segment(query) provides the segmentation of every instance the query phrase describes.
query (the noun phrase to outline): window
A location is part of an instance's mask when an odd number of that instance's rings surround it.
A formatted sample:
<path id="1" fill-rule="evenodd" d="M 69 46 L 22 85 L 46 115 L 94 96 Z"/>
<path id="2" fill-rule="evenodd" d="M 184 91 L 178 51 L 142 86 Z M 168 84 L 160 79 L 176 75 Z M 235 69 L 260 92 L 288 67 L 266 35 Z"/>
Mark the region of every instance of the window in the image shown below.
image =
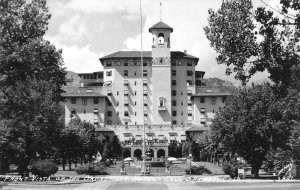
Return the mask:
<path id="1" fill-rule="evenodd" d="M 222 97 L 222 103 L 225 103 L 226 101 L 226 97 Z"/>
<path id="2" fill-rule="evenodd" d="M 94 104 L 98 104 L 98 100 L 100 100 L 98 98 L 94 98 Z"/>
<path id="3" fill-rule="evenodd" d="M 193 113 L 188 113 L 188 117 L 189 115 L 191 118 L 192 114 Z"/>
<path id="4" fill-rule="evenodd" d="M 187 70 L 187 76 L 193 76 L 193 71 Z"/>
<path id="5" fill-rule="evenodd" d="M 147 77 L 147 70 L 143 70 L 143 77 Z"/>
<path id="6" fill-rule="evenodd" d="M 107 116 L 110 116 L 108 117 L 112 116 L 112 111 L 107 111 Z"/>
<path id="7" fill-rule="evenodd" d="M 100 122 L 94 122 L 94 126 L 97 127 L 98 127 L 99 123 Z"/>
<path id="8" fill-rule="evenodd" d="M 172 106 L 176 106 L 176 102 L 177 104 L 176 100 L 173 100 L 172 102 Z"/>
<path id="9" fill-rule="evenodd" d="M 96 115 L 97 115 L 99 111 L 98 110 L 96 107 L 93 111 L 95 116 Z"/>
<path id="10" fill-rule="evenodd" d="M 211 104 L 214 104 L 212 105 L 216 104 L 216 98 L 211 98 Z"/>
<path id="11" fill-rule="evenodd" d="M 76 104 L 76 98 L 71 98 L 71 104 Z"/>
<path id="12" fill-rule="evenodd" d="M 172 86 L 176 86 L 176 80 L 172 80 Z"/>
<path id="13" fill-rule="evenodd" d="M 200 97 L 200 103 L 205 103 L 205 98 L 204 97 Z"/>
<path id="14" fill-rule="evenodd" d="M 183 106 L 183 101 L 181 101 L 181 106 Z"/>
<path id="15" fill-rule="evenodd" d="M 172 76 L 176 76 L 176 70 L 172 70 Z"/>
<path id="16" fill-rule="evenodd" d="M 135 97 L 137 94 L 136 90 L 134 93 Z"/>
<path id="17" fill-rule="evenodd" d="M 148 106 L 148 101 L 146 100 L 144 100 L 144 106 Z"/>
<path id="18" fill-rule="evenodd" d="M 135 117 L 137 114 L 137 112 L 135 112 Z"/>
<path id="19" fill-rule="evenodd" d="M 128 70 L 124 70 L 124 76 L 128 76 Z"/>
<path id="20" fill-rule="evenodd" d="M 171 64 L 172 66 L 176 66 L 176 60 L 171 60 Z"/>
<path id="21" fill-rule="evenodd" d="M 110 61 L 106 61 L 106 65 L 107 67 L 111 67 L 112 66 L 112 62 Z"/>
<path id="22" fill-rule="evenodd" d="M 87 105 L 87 100 L 88 99 L 84 98 L 83 97 L 82 102 L 83 105 Z"/>
<path id="23" fill-rule="evenodd" d="M 84 108 L 84 114 L 86 114 L 86 110 Z"/>
<path id="24" fill-rule="evenodd" d="M 175 110 L 172 111 L 172 116 L 177 116 L 177 111 Z"/>
<path id="25" fill-rule="evenodd" d="M 143 62 L 143 66 L 147 66 L 147 62 Z"/>
<path id="26" fill-rule="evenodd" d="M 124 61 L 124 66 L 128 66 L 128 61 L 126 61 L 128 60 Z"/>
<path id="27" fill-rule="evenodd" d="M 175 125 L 177 124 L 177 121 L 176 120 L 172 120 L 172 124 Z"/>
<path id="28" fill-rule="evenodd" d="M 71 111 L 71 117 L 70 115 L 71 118 L 75 116 L 76 112 L 75 108 L 74 110 L 73 108 Z"/>
<path id="29" fill-rule="evenodd" d="M 134 76 L 138 75 L 137 74 L 136 70 L 134 73 Z"/>
<path id="30" fill-rule="evenodd" d="M 107 104 L 109 107 L 113 105 L 112 104 L 109 100 L 107 103 Z"/>
<path id="31" fill-rule="evenodd" d="M 176 90 L 172 90 L 172 96 L 176 96 Z"/>
<path id="32" fill-rule="evenodd" d="M 124 95 L 126 96 L 130 95 L 129 94 L 128 90 L 124 90 Z"/>
<path id="33" fill-rule="evenodd" d="M 106 76 L 112 76 L 112 71 L 106 71 Z"/>
<path id="34" fill-rule="evenodd" d="M 129 112 L 128 111 L 124 111 L 124 116 L 127 117 L 129 116 Z"/>
<path id="35" fill-rule="evenodd" d="M 118 115 L 116 116 L 119 116 L 119 112 L 115 113 Z"/>
<path id="36" fill-rule="evenodd" d="M 129 85 L 129 81 L 128 80 L 124 80 L 124 86 L 128 86 Z"/>
<path id="37" fill-rule="evenodd" d="M 193 66 L 193 63 L 190 61 L 188 61 L 187 64 L 187 66 Z"/>
<path id="38" fill-rule="evenodd" d="M 135 87 L 137 85 L 137 81 L 135 81 L 134 83 Z"/>
<path id="39" fill-rule="evenodd" d="M 116 106 L 119 106 L 119 101 L 117 101 L 116 104 Z"/>
<path id="40" fill-rule="evenodd" d="M 124 106 L 129 106 L 129 104 L 128 100 L 124 100 Z"/>
<path id="41" fill-rule="evenodd" d="M 117 91 L 117 95 L 119 95 L 119 91 Z"/>
<path id="42" fill-rule="evenodd" d="M 126 125 L 128 125 L 128 122 L 123 123 Z"/>
<path id="43" fill-rule="evenodd" d="M 135 100 L 135 105 L 136 107 L 137 103 Z"/>
<path id="44" fill-rule="evenodd" d="M 107 96 L 111 96 L 112 95 L 112 91 L 110 90 L 107 91 Z"/>

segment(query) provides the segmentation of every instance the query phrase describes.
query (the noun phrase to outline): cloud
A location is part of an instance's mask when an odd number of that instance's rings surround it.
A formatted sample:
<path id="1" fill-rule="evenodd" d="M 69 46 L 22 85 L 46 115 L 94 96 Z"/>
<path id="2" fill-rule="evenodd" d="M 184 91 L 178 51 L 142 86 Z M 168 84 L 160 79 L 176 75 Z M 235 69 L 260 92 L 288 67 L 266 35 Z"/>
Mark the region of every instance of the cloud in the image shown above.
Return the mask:
<path id="1" fill-rule="evenodd" d="M 62 56 L 64 60 L 64 65 L 67 69 L 68 70 L 79 73 L 88 72 L 93 72 L 101 70 L 103 70 L 103 68 L 99 60 L 99 58 L 104 56 L 104 52 L 97 53 L 93 52 L 90 48 L 90 44 L 83 47 L 78 47 L 80 46 L 74 45 L 68 46 L 60 43 L 58 38 L 54 36 L 47 36 L 44 38 L 48 40 L 52 43 L 58 48 L 56 49 L 62 49 Z"/>

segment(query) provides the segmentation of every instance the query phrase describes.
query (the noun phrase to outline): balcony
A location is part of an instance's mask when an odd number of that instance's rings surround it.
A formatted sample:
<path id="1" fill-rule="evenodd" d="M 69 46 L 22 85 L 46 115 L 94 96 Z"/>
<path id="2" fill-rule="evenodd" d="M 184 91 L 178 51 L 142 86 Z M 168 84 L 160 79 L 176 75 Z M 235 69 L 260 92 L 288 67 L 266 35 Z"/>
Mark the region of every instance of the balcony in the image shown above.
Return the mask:
<path id="1" fill-rule="evenodd" d="M 192 94 L 192 90 L 188 90 L 187 93 L 190 97 Z"/>
<path id="2" fill-rule="evenodd" d="M 205 108 L 200 108 L 200 113 L 205 113 L 206 112 Z"/>
<path id="3" fill-rule="evenodd" d="M 129 81 L 128 80 L 124 80 L 124 86 L 128 86 L 129 85 Z"/>

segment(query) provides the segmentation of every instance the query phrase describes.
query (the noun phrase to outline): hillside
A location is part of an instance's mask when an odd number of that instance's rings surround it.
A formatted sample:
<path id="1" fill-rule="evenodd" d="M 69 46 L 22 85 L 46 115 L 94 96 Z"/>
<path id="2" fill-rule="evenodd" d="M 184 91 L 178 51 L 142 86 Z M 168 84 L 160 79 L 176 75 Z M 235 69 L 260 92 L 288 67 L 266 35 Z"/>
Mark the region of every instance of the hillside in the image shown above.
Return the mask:
<path id="1" fill-rule="evenodd" d="M 236 94 L 238 91 L 238 89 L 232 82 L 220 79 L 215 77 L 216 78 L 211 78 L 203 79 L 203 84 L 204 82 L 205 86 L 210 87 L 219 87 L 224 89 L 229 92 L 233 94 Z"/>

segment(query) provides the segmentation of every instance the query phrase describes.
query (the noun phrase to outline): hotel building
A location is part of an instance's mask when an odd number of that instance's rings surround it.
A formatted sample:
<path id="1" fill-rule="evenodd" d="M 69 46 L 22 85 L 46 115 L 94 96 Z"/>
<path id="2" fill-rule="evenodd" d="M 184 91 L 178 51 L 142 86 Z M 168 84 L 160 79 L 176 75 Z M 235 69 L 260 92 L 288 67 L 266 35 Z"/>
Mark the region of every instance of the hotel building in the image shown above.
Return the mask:
<path id="1" fill-rule="evenodd" d="M 147 143 L 147 148 L 151 157 L 155 157 L 168 156 L 168 144 L 174 142 L 183 142 L 187 140 L 186 132 L 196 131 L 200 133 L 209 129 L 210 122 L 218 108 L 224 105 L 224 102 L 229 93 L 218 89 L 208 89 L 202 85 L 202 80 L 205 72 L 194 70 L 200 60 L 197 57 L 187 54 L 187 52 L 171 51 L 171 34 L 174 29 L 161 21 L 150 28 L 149 31 L 152 35 L 152 51 L 119 51 L 100 58 L 100 61 L 103 67 L 103 71 L 91 73 L 78 73 L 81 79 L 80 86 L 71 90 L 64 94 L 65 100 L 65 120 L 66 126 L 73 118 L 78 118 L 93 123 L 99 131 L 104 130 L 112 130 L 119 138 L 122 143 L 125 150 L 124 157 L 140 157 L 142 148 L 143 132 L 143 125 L 145 125 L 146 131 L 145 139 Z"/>

